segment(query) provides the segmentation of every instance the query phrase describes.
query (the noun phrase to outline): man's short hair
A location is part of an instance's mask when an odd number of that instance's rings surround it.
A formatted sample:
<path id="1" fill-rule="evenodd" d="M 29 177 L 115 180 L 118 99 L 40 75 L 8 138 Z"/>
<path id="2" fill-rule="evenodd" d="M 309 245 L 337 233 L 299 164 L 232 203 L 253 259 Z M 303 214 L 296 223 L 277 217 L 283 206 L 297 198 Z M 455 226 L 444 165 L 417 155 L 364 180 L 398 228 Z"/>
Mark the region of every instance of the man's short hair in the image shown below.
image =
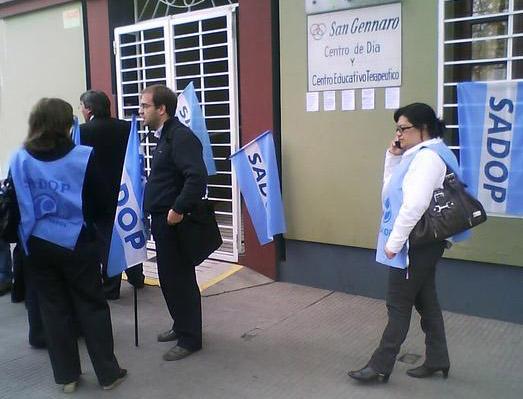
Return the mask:
<path id="1" fill-rule="evenodd" d="M 165 86 L 158 84 L 154 84 L 156 85 L 149 86 L 142 90 L 141 94 L 149 93 L 152 94 L 153 103 L 155 107 L 160 107 L 158 106 L 164 105 L 167 113 L 170 117 L 174 117 L 176 112 L 177 102 L 177 96 L 172 90 Z"/>
<path id="2" fill-rule="evenodd" d="M 80 95 L 80 100 L 83 104 L 85 108 L 89 109 L 95 118 L 107 118 L 111 116 L 110 101 L 107 95 L 102 91 L 89 90 Z"/>

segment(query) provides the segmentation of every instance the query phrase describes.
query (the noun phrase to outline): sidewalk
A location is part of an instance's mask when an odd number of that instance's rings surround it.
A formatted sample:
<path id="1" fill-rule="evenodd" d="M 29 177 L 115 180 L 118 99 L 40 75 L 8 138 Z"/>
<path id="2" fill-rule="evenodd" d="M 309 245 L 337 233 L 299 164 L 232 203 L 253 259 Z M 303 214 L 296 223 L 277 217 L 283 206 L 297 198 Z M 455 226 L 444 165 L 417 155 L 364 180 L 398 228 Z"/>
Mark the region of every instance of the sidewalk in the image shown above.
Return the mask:
<path id="1" fill-rule="evenodd" d="M 129 378 L 113 391 L 104 391 L 98 386 L 82 341 L 81 344 L 83 374 L 80 386 L 72 396 L 63 394 L 53 380 L 47 352 L 30 348 L 27 341 L 27 320 L 23 304 L 11 304 L 8 295 L 0 298 L 0 398 L 46 399 L 67 397 L 84 398 L 168 399 L 258 399 L 413 398 L 523 399 L 523 325 L 448 313 L 444 313 L 452 365 L 448 381 L 439 376 L 423 380 L 411 379 L 404 372 L 413 365 L 398 362 L 388 384 L 364 386 L 350 379 L 346 374 L 347 369 L 363 367 L 378 342 L 387 317 L 383 301 L 296 285 L 273 282 L 247 269 L 243 268 L 224 279 L 213 277 L 216 283 L 203 291 L 204 349 L 180 362 L 164 362 L 161 357 L 171 344 L 156 342 L 156 334 L 170 326 L 168 315 L 159 287 L 147 287 L 139 292 L 139 317 L 140 347 L 134 347 L 133 295 L 129 284 L 122 283 L 122 299 L 111 302 L 116 353 L 121 365 L 129 370 Z M 423 355 L 423 335 L 419 327 L 419 317 L 414 315 L 410 332 L 400 354 Z"/>

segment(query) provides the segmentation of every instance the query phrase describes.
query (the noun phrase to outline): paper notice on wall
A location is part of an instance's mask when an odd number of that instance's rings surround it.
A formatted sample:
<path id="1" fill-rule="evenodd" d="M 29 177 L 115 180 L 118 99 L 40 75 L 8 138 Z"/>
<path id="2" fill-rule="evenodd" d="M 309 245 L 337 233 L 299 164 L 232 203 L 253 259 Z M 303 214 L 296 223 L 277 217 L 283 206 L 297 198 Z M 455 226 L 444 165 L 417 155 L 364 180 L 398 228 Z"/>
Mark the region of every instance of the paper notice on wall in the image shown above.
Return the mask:
<path id="1" fill-rule="evenodd" d="M 323 103 L 324 111 L 334 111 L 336 108 L 335 91 L 326 91 L 324 92 L 323 93 Z"/>
<path id="2" fill-rule="evenodd" d="M 319 93 L 317 92 L 308 92 L 306 96 L 306 111 L 309 112 L 315 112 L 319 111 Z"/>
<path id="3" fill-rule="evenodd" d="M 361 92 L 361 99 L 362 109 L 365 110 L 373 110 L 375 107 L 375 90 L 373 89 L 362 89 Z"/>
<path id="4" fill-rule="evenodd" d="M 385 109 L 398 109 L 400 105 L 400 88 L 398 87 L 393 87 L 389 88 L 385 88 Z"/>
<path id="5" fill-rule="evenodd" d="M 342 98 L 342 110 L 346 111 L 347 110 L 355 110 L 355 91 L 353 90 L 344 90 L 341 92 Z"/>
<path id="6" fill-rule="evenodd" d="M 62 16 L 63 14 L 63 25 L 64 29 L 69 29 L 73 28 L 80 27 L 80 19 L 81 17 L 79 8 L 73 8 L 75 9 L 70 9 L 63 11 Z"/>

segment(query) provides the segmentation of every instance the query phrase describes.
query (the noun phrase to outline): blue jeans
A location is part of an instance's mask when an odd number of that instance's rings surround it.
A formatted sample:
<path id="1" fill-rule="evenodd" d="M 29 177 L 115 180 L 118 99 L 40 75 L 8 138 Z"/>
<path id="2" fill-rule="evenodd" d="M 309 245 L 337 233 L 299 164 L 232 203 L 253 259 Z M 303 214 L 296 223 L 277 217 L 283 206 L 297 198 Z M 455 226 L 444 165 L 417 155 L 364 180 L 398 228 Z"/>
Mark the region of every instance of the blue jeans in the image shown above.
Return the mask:
<path id="1" fill-rule="evenodd" d="M 11 281 L 12 277 L 12 269 L 11 271 L 12 262 L 10 249 L 10 245 L 4 241 L 0 239 L 0 282 L 4 282 Z"/>

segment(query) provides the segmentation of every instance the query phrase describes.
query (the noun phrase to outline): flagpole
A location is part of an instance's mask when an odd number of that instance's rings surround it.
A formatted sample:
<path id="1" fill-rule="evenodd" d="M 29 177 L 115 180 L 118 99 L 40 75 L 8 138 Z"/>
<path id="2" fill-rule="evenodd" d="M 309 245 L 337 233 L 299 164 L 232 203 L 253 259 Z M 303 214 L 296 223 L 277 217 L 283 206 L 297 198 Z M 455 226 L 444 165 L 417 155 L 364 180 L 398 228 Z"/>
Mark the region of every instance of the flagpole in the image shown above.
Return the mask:
<path id="1" fill-rule="evenodd" d="M 134 293 L 134 307 L 135 335 L 135 346 L 137 347 L 139 346 L 138 339 L 138 321 L 137 296 L 137 291 L 138 291 L 136 287 L 133 287 Z"/>
<path id="2" fill-rule="evenodd" d="M 120 187 L 120 194 L 123 193 L 124 200 L 117 203 L 115 219 L 109 252 L 107 273 L 110 277 L 120 274 L 128 268 L 138 264 L 147 259 L 146 242 L 143 220 L 143 211 L 142 206 L 144 189 L 143 158 L 141 154 L 137 128 L 136 115 L 133 115 L 122 172 Z M 135 340 L 135 346 L 138 347 L 138 315 L 137 290 L 134 286 L 134 302 Z M 122 224 L 123 216 L 129 211 L 135 215 L 133 224 L 129 226 Z M 123 237 L 130 233 L 129 237 Z M 132 240 L 127 239 L 134 236 Z"/>

